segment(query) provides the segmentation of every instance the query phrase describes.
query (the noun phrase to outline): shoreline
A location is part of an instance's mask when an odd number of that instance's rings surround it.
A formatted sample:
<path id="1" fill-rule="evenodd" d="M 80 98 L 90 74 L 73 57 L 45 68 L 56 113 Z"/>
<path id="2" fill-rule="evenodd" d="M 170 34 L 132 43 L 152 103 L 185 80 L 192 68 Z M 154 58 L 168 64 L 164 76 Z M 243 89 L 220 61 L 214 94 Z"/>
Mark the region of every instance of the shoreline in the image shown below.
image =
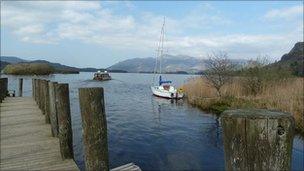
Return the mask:
<path id="1" fill-rule="evenodd" d="M 295 123 L 295 128 L 297 133 L 304 137 L 304 131 L 303 100 L 304 96 L 302 92 L 303 91 L 303 78 L 294 78 L 289 81 L 291 82 L 283 83 L 278 83 L 273 87 L 271 87 L 269 91 L 268 88 L 263 94 L 256 96 L 243 96 L 240 91 L 238 86 L 233 83 L 235 85 L 229 85 L 223 88 L 224 95 L 221 97 L 214 96 L 214 90 L 206 85 L 204 80 L 200 77 L 188 81 L 188 82 L 183 85 L 183 88 L 187 96 L 186 96 L 188 103 L 199 108 L 204 111 L 220 116 L 223 111 L 228 109 L 247 108 L 257 108 L 280 111 L 290 113 L 294 117 Z"/>

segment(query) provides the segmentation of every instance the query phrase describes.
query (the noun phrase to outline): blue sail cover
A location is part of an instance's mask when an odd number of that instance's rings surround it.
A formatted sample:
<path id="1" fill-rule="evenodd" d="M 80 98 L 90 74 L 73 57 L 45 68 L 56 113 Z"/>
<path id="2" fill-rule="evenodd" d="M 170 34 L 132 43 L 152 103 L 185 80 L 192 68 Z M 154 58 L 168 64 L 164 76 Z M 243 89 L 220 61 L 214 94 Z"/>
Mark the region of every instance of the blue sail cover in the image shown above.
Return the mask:
<path id="1" fill-rule="evenodd" d="M 172 83 L 172 81 L 163 81 L 161 75 L 159 77 L 159 86 L 160 86 L 164 83 Z"/>

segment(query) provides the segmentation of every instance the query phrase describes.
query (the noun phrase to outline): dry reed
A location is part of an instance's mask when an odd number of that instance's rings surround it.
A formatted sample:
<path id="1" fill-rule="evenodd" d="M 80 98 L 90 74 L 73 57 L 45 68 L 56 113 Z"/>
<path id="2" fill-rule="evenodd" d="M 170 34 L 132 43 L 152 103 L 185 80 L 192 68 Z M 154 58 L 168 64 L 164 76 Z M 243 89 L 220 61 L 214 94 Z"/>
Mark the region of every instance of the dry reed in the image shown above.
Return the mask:
<path id="1" fill-rule="evenodd" d="M 218 98 L 216 91 L 213 87 L 209 85 L 207 80 L 201 77 L 196 77 L 189 80 L 188 83 L 183 86 L 183 88 L 187 96 L 190 103 L 198 106 L 204 109 L 208 109 L 208 106 L 220 101 L 227 100 L 230 108 L 236 108 L 251 107 L 269 109 L 278 110 L 291 113 L 294 117 L 296 122 L 296 127 L 299 132 L 304 135 L 304 83 L 304 78 L 289 78 L 270 82 L 263 87 L 260 93 L 256 95 L 249 95 L 247 94 L 243 85 L 242 78 L 234 78 L 232 82 L 225 85 L 220 89 L 223 95 L 222 98 Z"/>

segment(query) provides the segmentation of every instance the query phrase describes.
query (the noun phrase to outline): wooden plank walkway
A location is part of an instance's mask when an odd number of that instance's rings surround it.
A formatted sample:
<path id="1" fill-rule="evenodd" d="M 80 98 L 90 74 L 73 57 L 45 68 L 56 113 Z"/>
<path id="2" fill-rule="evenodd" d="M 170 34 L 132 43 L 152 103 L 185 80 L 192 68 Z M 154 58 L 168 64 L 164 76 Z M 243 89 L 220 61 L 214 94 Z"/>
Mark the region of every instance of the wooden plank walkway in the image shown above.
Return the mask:
<path id="1" fill-rule="evenodd" d="M 127 164 L 120 166 L 116 168 L 111 169 L 110 171 L 143 171 L 139 168 L 141 167 L 139 167 L 133 163 L 128 163 L 130 164 Z"/>
<path id="2" fill-rule="evenodd" d="M 1 159 L 0 170 L 79 170 L 73 159 L 66 160 L 62 160 L 60 155 L 59 142 L 58 138 L 52 137 L 51 134 L 51 127 L 49 124 L 45 124 L 45 118 L 41 111 L 31 97 L 8 97 L 0 104 L 1 146 Z"/>

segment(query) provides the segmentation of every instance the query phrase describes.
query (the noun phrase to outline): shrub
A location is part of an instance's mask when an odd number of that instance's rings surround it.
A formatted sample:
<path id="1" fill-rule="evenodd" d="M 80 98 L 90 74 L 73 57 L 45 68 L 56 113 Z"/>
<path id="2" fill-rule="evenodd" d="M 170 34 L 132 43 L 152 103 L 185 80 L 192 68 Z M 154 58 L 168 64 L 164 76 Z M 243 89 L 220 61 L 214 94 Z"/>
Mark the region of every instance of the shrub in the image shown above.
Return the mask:
<path id="1" fill-rule="evenodd" d="M 20 63 L 16 64 L 12 64 L 8 65 L 3 69 L 3 73 L 7 74 L 18 75 L 48 75 L 54 73 L 54 71 L 55 71 L 53 67 L 47 64 L 43 63 Z"/>

